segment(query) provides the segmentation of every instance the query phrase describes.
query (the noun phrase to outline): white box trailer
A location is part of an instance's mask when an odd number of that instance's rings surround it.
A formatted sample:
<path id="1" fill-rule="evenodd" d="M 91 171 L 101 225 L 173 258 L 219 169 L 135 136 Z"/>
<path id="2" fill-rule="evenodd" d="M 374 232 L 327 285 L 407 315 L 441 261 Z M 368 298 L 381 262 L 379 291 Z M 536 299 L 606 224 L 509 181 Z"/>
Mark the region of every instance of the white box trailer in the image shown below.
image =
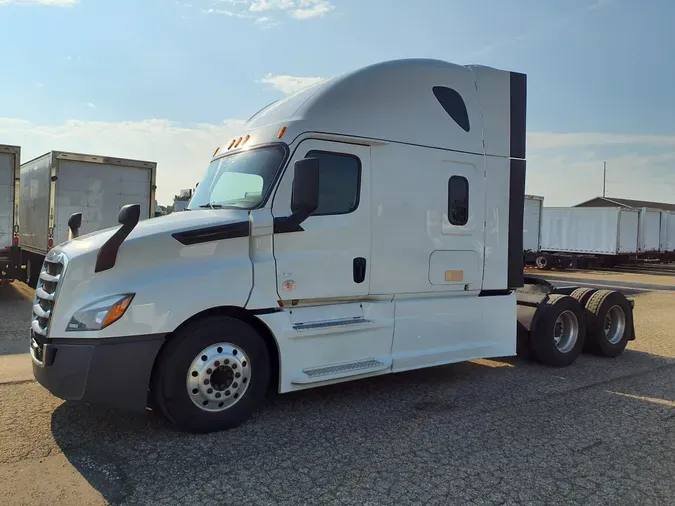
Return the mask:
<path id="1" fill-rule="evenodd" d="M 20 146 L 0 145 L 0 282 L 5 281 L 22 280 L 24 272 L 21 268 L 21 258 L 17 230 L 18 225 L 17 198 L 16 184 L 19 173 L 21 150 Z"/>
<path id="2" fill-rule="evenodd" d="M 531 195 L 525 195 L 523 227 L 523 250 L 526 252 L 539 252 L 541 243 L 541 218 L 544 201 L 544 197 Z"/>
<path id="3" fill-rule="evenodd" d="M 542 216 L 541 250 L 548 252 L 571 253 L 590 255 L 617 255 L 636 254 L 638 250 L 638 233 L 639 211 L 617 208 L 585 207 L 544 207 Z"/>
<path id="4" fill-rule="evenodd" d="M 51 151 L 41 156 L 20 165 L 20 240 L 26 266 L 28 281 L 31 286 L 35 285 L 44 258 L 53 247 L 68 240 L 69 236 L 68 220 L 73 213 L 82 213 L 80 233 L 87 234 L 116 225 L 120 208 L 127 204 L 140 204 L 140 220 L 154 216 L 156 166 L 155 162 L 59 151 Z"/>
<path id="5" fill-rule="evenodd" d="M 259 111 L 215 153 L 186 211 L 139 222 L 139 205 L 125 206 L 118 215 L 119 227 L 73 239 L 52 249 L 44 262 L 31 315 L 30 349 L 35 379 L 58 397 L 145 412 L 148 402 L 183 429 L 201 432 L 233 428 L 248 418 L 270 392 L 285 393 L 347 381 L 474 359 L 515 355 L 519 350 L 548 365 L 567 366 L 586 348 L 602 356 L 618 356 L 634 336 L 631 303 L 618 291 L 585 289 L 562 291 L 539 279 L 523 276 L 523 220 L 526 166 L 526 75 L 479 65 L 465 66 L 429 59 L 409 59 L 379 63 L 322 82 Z"/>
<path id="6" fill-rule="evenodd" d="M 638 253 L 652 253 L 659 252 L 661 244 L 661 224 L 662 212 L 654 209 L 642 208 L 639 212 L 639 234 Z"/>
<path id="7" fill-rule="evenodd" d="M 660 247 L 659 249 L 661 253 L 671 253 L 675 252 L 675 212 L 664 211 L 661 213 L 660 232 Z"/>

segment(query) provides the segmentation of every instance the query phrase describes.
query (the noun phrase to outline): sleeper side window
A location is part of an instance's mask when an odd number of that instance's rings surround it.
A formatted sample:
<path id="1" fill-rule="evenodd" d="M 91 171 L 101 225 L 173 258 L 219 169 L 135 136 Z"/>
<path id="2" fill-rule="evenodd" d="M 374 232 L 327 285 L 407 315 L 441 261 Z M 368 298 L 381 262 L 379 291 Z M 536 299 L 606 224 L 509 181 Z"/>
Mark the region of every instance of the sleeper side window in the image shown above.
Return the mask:
<path id="1" fill-rule="evenodd" d="M 466 178 L 462 176 L 453 176 L 449 179 L 448 186 L 448 219 L 451 224 L 457 226 L 464 226 L 468 222 L 469 212 L 469 184 Z"/>
<path id="2" fill-rule="evenodd" d="M 360 194 L 361 172 L 361 162 L 356 156 L 348 154 L 314 150 L 307 153 L 306 158 L 319 158 L 320 162 L 319 187 L 319 204 L 317 209 L 311 216 L 339 215 L 351 213 L 358 207 Z"/>

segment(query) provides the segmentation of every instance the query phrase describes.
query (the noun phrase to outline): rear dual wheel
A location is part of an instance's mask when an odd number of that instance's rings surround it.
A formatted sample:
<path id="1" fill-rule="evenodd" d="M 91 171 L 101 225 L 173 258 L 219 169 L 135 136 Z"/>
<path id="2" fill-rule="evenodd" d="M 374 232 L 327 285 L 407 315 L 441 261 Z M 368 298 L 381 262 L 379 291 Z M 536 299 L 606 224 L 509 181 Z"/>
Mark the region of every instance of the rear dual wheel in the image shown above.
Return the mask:
<path id="1" fill-rule="evenodd" d="M 583 348 L 586 335 L 586 328 L 584 314 L 581 306 L 578 301 L 568 295 L 554 294 L 538 309 L 542 312 L 538 317 L 531 331 L 531 346 L 535 359 L 544 364 L 557 367 L 564 367 L 573 363 L 580 354 Z"/>
<path id="2" fill-rule="evenodd" d="M 540 362 L 547 365 L 562 367 L 572 364 L 582 351 L 588 351 L 599 356 L 616 358 L 623 352 L 632 334 L 633 324 L 632 307 L 624 295 L 616 291 L 581 288 L 576 290 L 569 296 L 559 294 L 551 295 L 538 311 L 542 311 L 530 333 L 531 347 L 535 358 Z"/>
<path id="3" fill-rule="evenodd" d="M 633 312 L 629 302 L 621 292 L 608 290 L 600 290 L 593 293 L 585 304 L 588 332 L 587 350 L 599 356 L 614 358 L 618 356 L 624 351 L 631 336 L 633 327 Z"/>

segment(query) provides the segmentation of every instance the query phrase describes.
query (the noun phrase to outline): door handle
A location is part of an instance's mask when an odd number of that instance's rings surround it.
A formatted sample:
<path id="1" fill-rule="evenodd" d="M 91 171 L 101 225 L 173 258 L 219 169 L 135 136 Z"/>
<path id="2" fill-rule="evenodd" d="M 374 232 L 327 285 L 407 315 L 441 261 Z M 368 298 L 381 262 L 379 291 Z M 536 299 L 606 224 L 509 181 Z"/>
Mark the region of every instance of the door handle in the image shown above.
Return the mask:
<path id="1" fill-rule="evenodd" d="M 365 280 L 366 270 L 366 259 L 362 257 L 357 257 L 353 259 L 353 278 L 355 283 L 361 283 Z"/>

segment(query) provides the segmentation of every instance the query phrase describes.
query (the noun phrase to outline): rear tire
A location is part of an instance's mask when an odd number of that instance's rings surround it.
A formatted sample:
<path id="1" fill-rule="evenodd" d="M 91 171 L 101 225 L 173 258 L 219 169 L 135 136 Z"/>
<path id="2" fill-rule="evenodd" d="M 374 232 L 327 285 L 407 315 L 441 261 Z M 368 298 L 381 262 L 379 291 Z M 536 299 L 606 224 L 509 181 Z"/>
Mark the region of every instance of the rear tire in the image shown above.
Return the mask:
<path id="1" fill-rule="evenodd" d="M 228 316 L 211 316 L 195 322 L 179 330 L 160 354 L 153 388 L 158 406 L 167 419 L 184 431 L 201 433 L 231 429 L 246 421 L 264 402 L 270 378 L 270 356 L 264 339 L 246 322 Z"/>
<path id="2" fill-rule="evenodd" d="M 556 294 L 550 296 L 538 310 L 543 312 L 538 317 L 531 331 L 530 340 L 533 354 L 537 361 L 543 364 L 556 367 L 564 367 L 572 364 L 580 354 L 584 345 L 586 330 L 584 313 L 578 301 L 568 295 Z"/>
<path id="3" fill-rule="evenodd" d="M 540 269 L 546 270 L 550 270 L 552 266 L 551 265 L 551 260 L 549 256 L 547 255 L 540 255 L 536 257 L 535 262 L 535 266 Z"/>
<path id="4" fill-rule="evenodd" d="M 590 352 L 599 356 L 614 358 L 620 355 L 626 347 L 633 328 L 633 315 L 631 306 L 626 297 L 620 292 L 609 290 L 599 290 L 591 296 L 585 306 L 586 312 L 588 333 L 587 348 Z"/>
<path id="5" fill-rule="evenodd" d="M 571 258 L 567 257 L 563 257 L 557 256 L 559 257 L 555 257 L 555 268 L 559 270 L 566 270 L 571 267 L 572 263 L 572 262 Z"/>
<path id="6" fill-rule="evenodd" d="M 577 288 L 569 295 L 573 298 L 578 301 L 582 308 L 586 308 L 585 307 L 588 301 L 591 297 L 597 290 L 590 288 Z"/>

